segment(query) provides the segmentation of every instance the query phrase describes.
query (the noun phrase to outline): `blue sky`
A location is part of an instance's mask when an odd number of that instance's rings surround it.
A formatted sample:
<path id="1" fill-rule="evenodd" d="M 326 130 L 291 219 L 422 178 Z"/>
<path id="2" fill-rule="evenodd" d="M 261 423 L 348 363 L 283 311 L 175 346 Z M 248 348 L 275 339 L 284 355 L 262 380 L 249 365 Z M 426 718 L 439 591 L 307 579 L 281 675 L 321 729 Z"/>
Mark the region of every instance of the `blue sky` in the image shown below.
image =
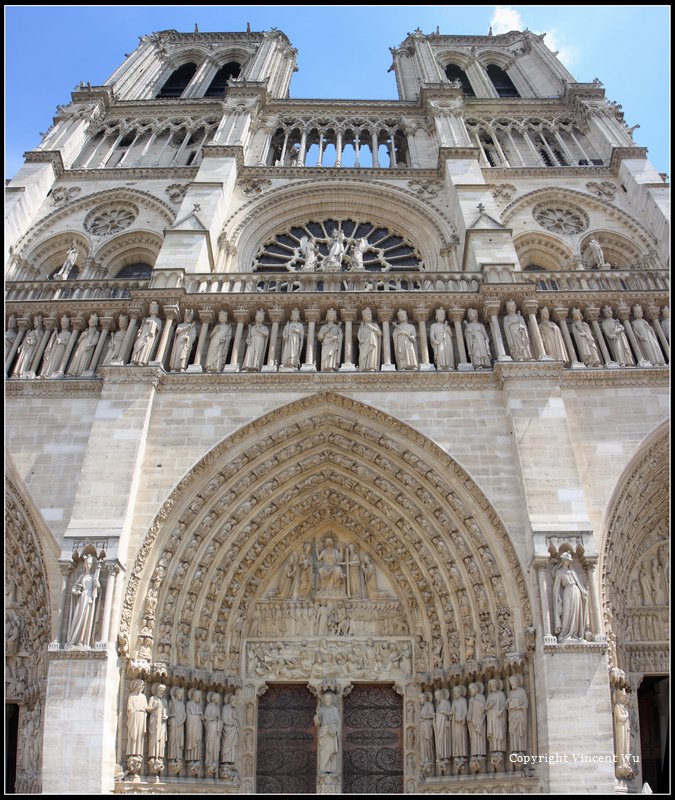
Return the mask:
<path id="1" fill-rule="evenodd" d="M 393 99 L 397 97 L 389 47 L 398 46 L 408 33 L 419 27 L 427 34 L 439 27 L 441 34 L 486 35 L 491 24 L 495 33 L 527 28 L 537 33 L 547 32 L 546 43 L 555 50 L 578 81 L 590 81 L 597 76 L 605 85 L 608 99 L 621 102 L 628 126 L 640 124 L 633 137 L 638 145 L 649 147 L 649 158 L 661 172 L 670 172 L 670 6 L 451 6 L 433 6 L 55 6 L 5 6 L 5 91 L 6 177 L 12 177 L 22 164 L 22 153 L 40 144 L 39 132 L 48 129 L 57 104 L 67 103 L 74 86 L 81 81 L 102 84 L 137 45 L 139 36 L 161 30 L 193 31 L 196 23 L 201 31 L 244 31 L 248 21 L 253 32 L 276 27 L 284 31 L 298 51 L 298 70 L 291 81 L 291 98 Z"/>

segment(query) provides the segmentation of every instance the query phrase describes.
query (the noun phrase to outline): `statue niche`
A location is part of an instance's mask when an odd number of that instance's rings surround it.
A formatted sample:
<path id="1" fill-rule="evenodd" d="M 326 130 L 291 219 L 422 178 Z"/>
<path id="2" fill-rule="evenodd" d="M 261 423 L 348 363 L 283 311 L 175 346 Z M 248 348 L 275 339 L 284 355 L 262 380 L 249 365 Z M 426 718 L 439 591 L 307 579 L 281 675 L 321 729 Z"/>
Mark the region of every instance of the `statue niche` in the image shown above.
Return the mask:
<path id="1" fill-rule="evenodd" d="M 319 677 L 383 677 L 412 675 L 413 645 L 406 613 L 386 574 L 359 543 L 340 540 L 330 532 L 319 540 L 306 541 L 286 557 L 277 573 L 270 578 L 269 588 L 254 606 L 247 622 L 247 675 L 252 678 L 281 679 Z"/>

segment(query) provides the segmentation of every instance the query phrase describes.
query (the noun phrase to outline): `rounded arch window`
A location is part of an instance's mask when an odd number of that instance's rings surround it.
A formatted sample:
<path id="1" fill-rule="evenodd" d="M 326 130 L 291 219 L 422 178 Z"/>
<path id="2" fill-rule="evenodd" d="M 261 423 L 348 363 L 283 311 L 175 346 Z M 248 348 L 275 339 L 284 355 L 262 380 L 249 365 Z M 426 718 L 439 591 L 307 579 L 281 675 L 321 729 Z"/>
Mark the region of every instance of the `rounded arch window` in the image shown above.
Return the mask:
<path id="1" fill-rule="evenodd" d="M 450 63 L 445 68 L 445 74 L 449 81 L 459 80 L 461 83 L 463 92 L 466 96 L 475 97 L 475 93 L 468 78 L 465 71 L 457 65 Z"/>
<path id="2" fill-rule="evenodd" d="M 157 99 L 180 97 L 183 93 L 197 70 L 197 64 L 189 62 L 176 69 L 169 77 L 157 95 Z"/>
<path id="3" fill-rule="evenodd" d="M 226 64 L 220 68 L 212 80 L 204 95 L 205 98 L 222 97 L 227 87 L 228 81 L 232 78 L 237 78 L 241 71 L 241 66 L 237 61 L 233 61 Z"/>
<path id="4" fill-rule="evenodd" d="M 487 65 L 487 72 L 499 97 L 520 97 L 519 93 L 508 74 L 500 67 L 494 64 Z"/>
<path id="5" fill-rule="evenodd" d="M 115 276 L 115 279 L 124 279 L 145 280 L 151 277 L 153 270 L 152 266 L 143 262 L 138 262 L 124 266 Z"/>

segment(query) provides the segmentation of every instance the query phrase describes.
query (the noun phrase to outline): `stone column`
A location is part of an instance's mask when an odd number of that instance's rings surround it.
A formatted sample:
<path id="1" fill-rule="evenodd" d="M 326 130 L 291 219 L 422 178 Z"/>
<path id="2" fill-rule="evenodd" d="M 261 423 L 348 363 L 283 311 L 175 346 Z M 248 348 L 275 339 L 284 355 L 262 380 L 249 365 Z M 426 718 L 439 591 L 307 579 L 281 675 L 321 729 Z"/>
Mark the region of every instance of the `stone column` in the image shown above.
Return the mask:
<path id="1" fill-rule="evenodd" d="M 499 317 L 500 303 L 497 301 L 487 301 L 484 306 L 484 321 L 489 321 L 498 362 L 511 362 L 512 358 L 505 353 L 503 341 L 499 324 Z"/>
<path id="2" fill-rule="evenodd" d="M 300 372 L 316 372 L 315 355 L 315 327 L 320 318 L 320 310 L 317 308 L 309 308 L 305 310 L 304 315 L 308 323 L 307 338 L 306 344 L 305 361 L 300 367 Z"/>
<path id="3" fill-rule="evenodd" d="M 262 372 L 277 372 L 276 354 L 279 326 L 284 317 L 284 313 L 282 309 L 274 308 L 268 311 L 269 316 L 272 323 L 271 331 L 269 341 L 268 358 L 267 363 L 262 366 Z"/>
<path id="4" fill-rule="evenodd" d="M 113 322 L 113 316 L 103 316 L 101 319 L 101 331 L 97 345 L 89 365 L 87 369 L 83 372 L 81 377 L 93 377 L 95 373 L 102 352 Z"/>
<path id="5" fill-rule="evenodd" d="M 240 366 L 238 362 L 239 352 L 244 326 L 249 320 L 249 313 L 248 309 L 239 308 L 234 311 L 234 316 L 237 323 L 230 363 L 224 366 L 223 372 L 239 372 Z"/>
<path id="6" fill-rule="evenodd" d="M 396 371 L 396 367 L 391 360 L 391 347 L 390 322 L 393 316 L 393 309 L 383 308 L 378 310 L 378 318 L 382 323 L 382 351 L 383 355 L 381 371 L 385 372 L 390 371 Z"/>
<path id="7" fill-rule="evenodd" d="M 5 363 L 5 374 L 9 374 L 10 369 L 18 349 L 29 327 L 29 318 L 19 318 L 17 321 L 17 335 L 11 348 Z"/>
<path id="8" fill-rule="evenodd" d="M 85 326 L 83 314 L 79 314 L 71 319 L 71 332 L 67 346 L 58 368 L 57 371 L 50 376 L 52 379 L 64 377 L 68 363 L 75 345 L 81 332 Z"/>
<path id="9" fill-rule="evenodd" d="M 98 640 L 96 641 L 96 645 L 106 644 L 109 640 L 109 633 L 114 589 L 116 576 L 120 570 L 118 564 L 105 564 L 107 578 L 103 610 Z"/>
<path id="10" fill-rule="evenodd" d="M 594 640 L 598 642 L 602 642 L 606 639 L 602 633 L 602 627 L 601 612 L 595 573 L 597 565 L 597 558 L 586 558 L 584 565 L 586 569 L 589 595 L 589 609 L 590 625 L 594 635 Z"/>
<path id="11" fill-rule="evenodd" d="M 577 360 L 576 351 L 574 347 L 566 320 L 569 309 L 562 307 L 558 307 L 554 309 L 554 315 L 556 320 L 559 324 L 560 328 L 570 360 L 570 367 L 573 369 L 586 369 L 585 365 Z"/>
<path id="12" fill-rule="evenodd" d="M 651 367 L 652 365 L 645 357 L 632 329 L 629 318 L 631 312 L 629 307 L 621 304 L 617 309 L 617 316 L 622 323 L 636 357 L 638 367 Z"/>
<path id="13" fill-rule="evenodd" d="M 536 359 L 542 361 L 553 361 L 553 357 L 546 354 L 540 331 L 537 322 L 536 315 L 538 308 L 538 304 L 536 300 L 525 300 L 522 304 L 522 309 L 527 317 L 530 334 L 534 347 Z"/>
<path id="14" fill-rule="evenodd" d="M 133 345 L 138 326 L 138 321 L 143 313 L 142 307 L 131 307 L 128 312 L 129 320 L 126 333 L 124 338 L 119 357 L 113 360 L 110 364 L 112 366 L 123 366 L 127 364 Z"/>
<path id="15" fill-rule="evenodd" d="M 420 307 L 413 308 L 413 319 L 418 323 L 419 335 L 420 367 L 420 371 L 435 371 L 435 367 L 429 360 L 428 340 L 427 335 L 426 324 L 429 314 L 428 308 Z"/>
<path id="16" fill-rule="evenodd" d="M 660 311 L 658 306 L 652 304 L 647 307 L 647 318 L 651 321 L 658 338 L 660 342 L 665 355 L 668 362 L 670 362 L 670 348 L 666 337 L 660 323 L 659 317 Z"/>
<path id="17" fill-rule="evenodd" d="M 56 317 L 48 317 L 43 320 L 43 324 L 45 331 L 40 343 L 31 363 L 31 367 L 29 375 L 34 377 L 36 375 L 45 350 L 52 334 L 55 330 L 57 323 Z"/>
<path id="18" fill-rule="evenodd" d="M 555 638 L 551 633 L 550 607 L 549 602 L 548 590 L 547 569 L 549 562 L 549 558 L 539 558 L 534 562 L 534 566 L 537 572 L 540 597 L 544 643 L 555 643 Z M 552 638 L 547 641 L 547 636 Z"/>
<path id="19" fill-rule="evenodd" d="M 179 309 L 178 305 L 167 305 L 163 307 L 164 319 L 164 323 L 158 347 L 153 359 L 149 362 L 148 366 L 165 367 L 166 356 L 170 358 L 171 350 L 169 343 L 174 324 L 174 322 L 179 320 Z"/>
<path id="20" fill-rule="evenodd" d="M 459 363 L 457 367 L 457 371 L 473 371 L 474 367 L 468 360 L 462 327 L 462 323 L 464 315 L 464 309 L 452 308 L 447 311 L 454 325 L 456 340 L 458 345 L 459 357 Z"/>
<path id="21" fill-rule="evenodd" d="M 606 367 L 611 367 L 617 365 L 612 360 L 606 345 L 598 320 L 600 312 L 600 309 L 595 307 L 588 307 L 586 310 L 586 319 L 590 321 L 597 341 L 599 345 Z"/>
<path id="22" fill-rule="evenodd" d="M 196 350 L 193 363 L 188 366 L 186 371 L 193 373 L 202 373 L 201 358 L 202 360 L 208 329 L 214 317 L 214 313 L 211 307 L 206 306 L 199 309 L 198 313 L 201 323 L 200 331 Z"/>
<path id="23" fill-rule="evenodd" d="M 68 580 L 74 564 L 70 561 L 59 561 L 59 569 L 61 573 L 61 582 L 57 615 L 55 628 L 56 632 L 56 643 L 60 644 L 65 641 L 64 621 L 67 596 Z"/>
<path id="24" fill-rule="evenodd" d="M 344 345 L 344 355 L 343 362 L 339 369 L 340 372 L 354 372 L 358 370 L 353 362 L 353 349 L 352 324 L 356 317 L 356 310 L 352 309 L 341 309 L 340 311 L 342 320 L 345 322 Z"/>

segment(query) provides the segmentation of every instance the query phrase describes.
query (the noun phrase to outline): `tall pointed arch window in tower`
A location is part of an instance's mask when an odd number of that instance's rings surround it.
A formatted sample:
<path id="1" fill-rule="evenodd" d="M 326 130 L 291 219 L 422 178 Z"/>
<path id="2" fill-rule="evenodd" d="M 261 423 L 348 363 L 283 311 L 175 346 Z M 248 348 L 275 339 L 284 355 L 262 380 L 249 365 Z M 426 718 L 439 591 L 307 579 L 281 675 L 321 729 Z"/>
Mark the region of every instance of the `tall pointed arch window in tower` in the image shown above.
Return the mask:
<path id="1" fill-rule="evenodd" d="M 181 97 L 195 73 L 197 68 L 195 63 L 189 62 L 176 69 L 169 77 L 160 90 L 157 95 L 157 99 L 174 98 Z"/>
<path id="2" fill-rule="evenodd" d="M 472 87 L 466 72 L 459 66 L 451 63 L 446 66 L 445 73 L 449 81 L 459 80 L 461 84 L 464 95 L 470 97 L 475 97 L 475 93 Z"/>
<path id="3" fill-rule="evenodd" d="M 361 271 L 374 272 L 424 270 L 424 265 L 417 249 L 402 236 L 385 227 L 365 221 L 327 219 L 294 225 L 278 233 L 257 251 L 253 265 L 253 271 L 276 272 L 288 271 L 319 272 Z"/>
<path id="4" fill-rule="evenodd" d="M 233 60 L 220 68 L 212 80 L 204 95 L 205 98 L 215 98 L 222 97 L 227 89 L 228 81 L 232 78 L 237 78 L 241 70 L 241 65 Z"/>
<path id="5" fill-rule="evenodd" d="M 499 97 L 505 98 L 516 97 L 520 97 L 519 93 L 506 71 L 494 64 L 487 65 L 487 72 Z"/>

